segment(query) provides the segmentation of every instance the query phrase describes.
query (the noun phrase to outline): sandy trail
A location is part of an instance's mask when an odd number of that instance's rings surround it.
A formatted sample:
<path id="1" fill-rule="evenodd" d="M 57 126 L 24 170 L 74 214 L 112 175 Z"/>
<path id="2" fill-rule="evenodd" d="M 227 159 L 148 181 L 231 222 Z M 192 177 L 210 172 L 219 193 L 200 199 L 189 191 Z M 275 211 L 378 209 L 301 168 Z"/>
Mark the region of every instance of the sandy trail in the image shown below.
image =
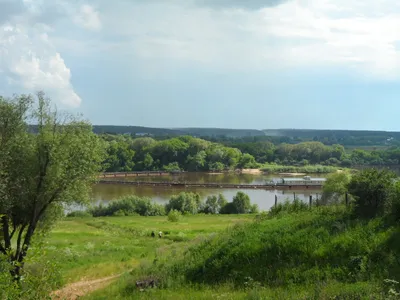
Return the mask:
<path id="1" fill-rule="evenodd" d="M 108 285 L 115 279 L 121 276 L 123 274 L 119 274 L 111 276 L 93 280 L 86 280 L 73 283 L 67 285 L 61 289 L 53 292 L 51 295 L 52 299 L 75 300 L 96 290 L 104 288 Z"/>

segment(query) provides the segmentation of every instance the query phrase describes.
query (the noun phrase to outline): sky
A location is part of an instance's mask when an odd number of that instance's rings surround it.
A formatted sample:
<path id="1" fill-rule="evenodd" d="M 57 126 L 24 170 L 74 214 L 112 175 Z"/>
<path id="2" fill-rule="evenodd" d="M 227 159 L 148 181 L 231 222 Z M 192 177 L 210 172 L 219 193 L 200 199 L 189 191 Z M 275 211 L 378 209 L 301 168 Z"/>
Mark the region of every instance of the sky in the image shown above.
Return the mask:
<path id="1" fill-rule="evenodd" d="M 132 0 L 0 0 L 0 95 L 7 96 L 43 90 L 60 109 L 82 115 L 96 125 L 128 125 L 158 127 L 206 127 L 264 129 L 273 128 L 345 129 L 400 131 L 400 2 L 395 0 Z"/>

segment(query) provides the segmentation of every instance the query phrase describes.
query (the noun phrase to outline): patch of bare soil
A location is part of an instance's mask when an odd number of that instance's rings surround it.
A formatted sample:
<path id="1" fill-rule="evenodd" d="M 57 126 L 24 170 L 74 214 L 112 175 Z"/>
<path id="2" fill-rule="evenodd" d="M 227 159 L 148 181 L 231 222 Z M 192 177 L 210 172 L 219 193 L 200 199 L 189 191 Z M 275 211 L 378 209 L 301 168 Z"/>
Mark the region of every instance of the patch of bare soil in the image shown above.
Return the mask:
<path id="1" fill-rule="evenodd" d="M 103 278 L 92 280 L 87 280 L 81 281 L 66 285 L 66 286 L 59 290 L 52 292 L 51 297 L 52 299 L 63 300 L 75 300 L 96 290 L 104 288 L 111 283 L 115 279 L 122 275 L 120 274 L 116 275 Z"/>
<path id="2" fill-rule="evenodd" d="M 294 172 L 290 172 L 288 173 L 279 173 L 279 175 L 284 176 L 304 176 L 308 174 L 304 173 L 298 173 Z"/>
<path id="3" fill-rule="evenodd" d="M 242 169 L 241 168 L 240 173 L 245 174 L 253 174 L 257 175 L 258 174 L 262 174 L 263 172 L 259 169 Z"/>

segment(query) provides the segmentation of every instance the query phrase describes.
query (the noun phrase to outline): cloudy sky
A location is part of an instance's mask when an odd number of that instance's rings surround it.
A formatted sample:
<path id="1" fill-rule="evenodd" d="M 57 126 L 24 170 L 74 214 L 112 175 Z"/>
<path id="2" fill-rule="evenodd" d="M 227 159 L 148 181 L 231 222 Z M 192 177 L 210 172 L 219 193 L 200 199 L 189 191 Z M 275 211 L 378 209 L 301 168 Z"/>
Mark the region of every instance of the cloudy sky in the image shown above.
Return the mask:
<path id="1" fill-rule="evenodd" d="M 83 114 L 95 124 L 136 125 L 159 127 L 213 127 L 236 128 L 315 128 L 400 130 L 400 2 L 395 0 L 128 0 L 0 0 L 0 96 L 44 90 L 60 108 Z"/>

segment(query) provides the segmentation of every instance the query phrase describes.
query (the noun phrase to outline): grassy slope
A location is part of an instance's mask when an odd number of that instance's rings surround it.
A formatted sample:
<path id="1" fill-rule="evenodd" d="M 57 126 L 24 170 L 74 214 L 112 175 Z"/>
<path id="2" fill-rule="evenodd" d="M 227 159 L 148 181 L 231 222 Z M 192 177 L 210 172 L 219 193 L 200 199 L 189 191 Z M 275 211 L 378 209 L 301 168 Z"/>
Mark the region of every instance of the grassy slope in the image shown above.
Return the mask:
<path id="1" fill-rule="evenodd" d="M 158 251 L 166 251 L 170 252 L 187 244 L 194 238 L 200 235 L 221 231 L 231 224 L 244 221 L 250 220 L 253 216 L 230 216 L 226 215 L 216 216 L 204 216 L 198 215 L 185 217 L 178 223 L 168 222 L 166 217 L 142 217 L 138 216 L 130 217 L 84 218 L 67 218 L 60 222 L 50 235 L 46 247 L 46 256 L 54 260 L 59 266 L 64 277 L 64 282 L 73 282 L 83 279 L 92 279 L 120 273 L 138 266 L 141 259 L 154 257 Z M 169 232 L 164 239 L 150 238 L 151 230 Z"/>
<path id="2" fill-rule="evenodd" d="M 329 299 L 339 296 L 346 297 L 340 299 L 371 299 L 373 294 L 376 298 L 386 298 L 382 294 L 382 285 L 385 278 L 400 280 L 400 267 L 397 257 L 400 253 L 399 230 L 397 226 L 390 226 L 382 219 L 367 221 L 354 220 L 341 208 L 320 208 L 310 212 L 288 215 L 238 226 L 190 247 L 180 255 L 158 257 L 158 262 L 139 269 L 103 291 L 93 294 L 89 299 L 182 299 L 189 292 L 191 299 L 208 299 L 218 297 L 222 299 Z M 135 289 L 134 281 L 149 275 L 155 275 L 162 281 L 162 289 L 139 292 Z"/>

